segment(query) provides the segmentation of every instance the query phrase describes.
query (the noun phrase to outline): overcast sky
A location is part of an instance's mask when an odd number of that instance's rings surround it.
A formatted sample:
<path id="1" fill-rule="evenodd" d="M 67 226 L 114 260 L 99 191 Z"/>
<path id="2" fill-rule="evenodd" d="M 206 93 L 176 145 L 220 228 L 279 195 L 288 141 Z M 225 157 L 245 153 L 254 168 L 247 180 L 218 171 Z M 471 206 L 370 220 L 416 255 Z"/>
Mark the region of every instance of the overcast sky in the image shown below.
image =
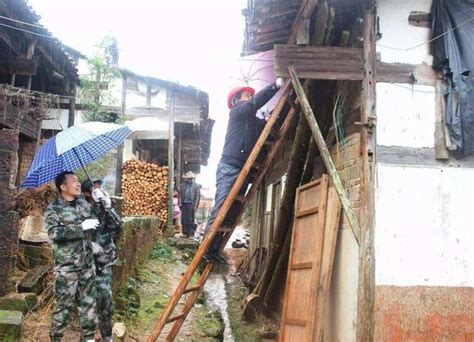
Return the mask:
<path id="1" fill-rule="evenodd" d="M 229 88 L 236 85 L 235 75 L 244 37 L 244 18 L 241 14 L 241 10 L 246 7 L 247 0 L 59 0 L 28 0 L 33 9 L 42 17 L 41 23 L 63 42 L 89 56 L 104 36 L 112 34 L 117 38 L 120 51 L 120 66 L 140 74 L 176 81 L 186 85 L 191 85 L 208 92 L 210 99 L 210 115 L 215 121 L 209 167 L 203 168 L 198 181 L 205 186 L 214 186 L 216 165 L 220 157 L 227 121 L 226 95 Z"/>

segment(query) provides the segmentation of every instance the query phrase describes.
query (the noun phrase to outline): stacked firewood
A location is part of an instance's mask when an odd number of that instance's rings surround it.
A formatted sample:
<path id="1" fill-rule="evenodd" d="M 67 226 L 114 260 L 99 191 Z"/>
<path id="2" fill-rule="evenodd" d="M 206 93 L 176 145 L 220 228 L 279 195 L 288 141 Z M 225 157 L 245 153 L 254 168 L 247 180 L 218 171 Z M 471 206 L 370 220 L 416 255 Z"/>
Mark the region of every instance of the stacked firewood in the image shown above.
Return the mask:
<path id="1" fill-rule="evenodd" d="M 158 216 L 162 222 L 166 222 L 167 218 L 167 198 L 168 176 L 168 166 L 159 167 L 159 165 L 135 160 L 130 160 L 125 163 L 122 170 L 122 195 L 124 199 L 122 212 L 126 216 Z"/>
<path id="2" fill-rule="evenodd" d="M 51 201 L 52 202 L 57 196 L 57 192 L 53 184 L 47 184 L 35 189 L 26 189 L 19 192 L 16 197 L 16 209 L 19 213 L 21 218 L 31 215 L 41 215 Z"/>

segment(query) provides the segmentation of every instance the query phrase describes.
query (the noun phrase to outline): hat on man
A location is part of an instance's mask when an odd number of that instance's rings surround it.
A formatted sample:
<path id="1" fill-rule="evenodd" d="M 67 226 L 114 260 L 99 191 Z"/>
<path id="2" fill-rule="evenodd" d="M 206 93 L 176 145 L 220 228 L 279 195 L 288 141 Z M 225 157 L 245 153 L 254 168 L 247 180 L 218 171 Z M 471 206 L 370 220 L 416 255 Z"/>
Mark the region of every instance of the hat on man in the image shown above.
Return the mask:
<path id="1" fill-rule="evenodd" d="M 189 171 L 182 176 L 184 178 L 194 178 L 196 177 L 194 173 L 191 171 Z"/>
<path id="2" fill-rule="evenodd" d="M 245 86 L 239 86 L 230 90 L 227 97 L 227 101 L 229 109 L 232 109 L 233 105 L 233 98 L 237 95 L 245 91 L 247 91 L 253 96 L 255 93 L 255 89 L 251 88 L 253 87 Z"/>

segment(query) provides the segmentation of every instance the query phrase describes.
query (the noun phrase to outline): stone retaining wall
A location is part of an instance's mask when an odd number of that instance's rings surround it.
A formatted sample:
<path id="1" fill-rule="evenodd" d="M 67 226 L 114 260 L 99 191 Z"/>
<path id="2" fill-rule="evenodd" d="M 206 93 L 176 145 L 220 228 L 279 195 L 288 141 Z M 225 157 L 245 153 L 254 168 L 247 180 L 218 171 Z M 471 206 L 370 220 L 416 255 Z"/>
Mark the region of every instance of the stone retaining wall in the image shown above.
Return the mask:
<path id="1" fill-rule="evenodd" d="M 134 274 L 139 264 L 145 260 L 156 243 L 158 236 L 162 230 L 164 224 L 156 217 L 125 217 L 124 224 L 121 240 L 117 243 L 119 262 L 114 268 L 113 273 L 113 287 L 114 291 L 126 284 L 130 276 Z"/>

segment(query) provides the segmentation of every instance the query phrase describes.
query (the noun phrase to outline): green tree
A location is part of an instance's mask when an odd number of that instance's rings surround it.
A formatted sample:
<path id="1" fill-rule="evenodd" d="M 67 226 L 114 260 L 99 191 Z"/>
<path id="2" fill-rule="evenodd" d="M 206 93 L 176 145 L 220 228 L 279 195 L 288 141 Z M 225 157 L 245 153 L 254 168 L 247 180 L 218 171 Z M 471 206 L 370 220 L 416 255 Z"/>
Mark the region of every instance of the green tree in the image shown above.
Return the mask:
<path id="1" fill-rule="evenodd" d="M 111 111 L 109 107 L 117 104 L 113 95 L 113 90 L 114 82 L 119 78 L 118 61 L 118 46 L 116 38 L 112 36 L 107 36 L 99 44 L 95 53 L 92 57 L 88 58 L 89 74 L 82 76 L 81 81 L 79 97 L 81 102 L 85 109 L 84 116 L 85 121 L 117 122 L 121 119 L 116 111 Z"/>

